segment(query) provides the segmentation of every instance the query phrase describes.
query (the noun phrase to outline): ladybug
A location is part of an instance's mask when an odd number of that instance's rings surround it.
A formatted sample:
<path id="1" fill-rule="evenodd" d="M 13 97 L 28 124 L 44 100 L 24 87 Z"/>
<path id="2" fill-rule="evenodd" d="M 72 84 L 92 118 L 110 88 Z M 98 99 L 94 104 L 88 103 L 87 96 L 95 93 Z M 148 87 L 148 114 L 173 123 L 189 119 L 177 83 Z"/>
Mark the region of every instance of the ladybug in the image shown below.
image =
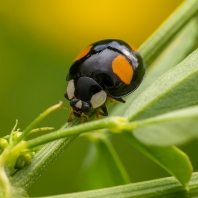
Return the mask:
<path id="1" fill-rule="evenodd" d="M 125 102 L 122 97 L 127 95 L 134 91 L 141 83 L 145 75 L 146 67 L 140 54 L 129 44 L 121 40 L 113 39 L 108 39 L 96 42 L 88 46 L 78 54 L 70 68 L 66 80 L 69 81 L 67 86 L 67 90 L 65 94 L 65 98 L 70 101 L 70 105 L 72 108 L 72 112 L 69 117 L 68 121 L 72 121 L 72 115 L 78 117 L 82 117 L 84 116 L 88 118 L 85 113 L 88 113 L 92 109 L 101 108 L 102 112 L 97 111 L 95 116 L 99 117 L 99 115 L 107 116 L 108 112 L 105 103 L 108 97 L 124 103 Z"/>

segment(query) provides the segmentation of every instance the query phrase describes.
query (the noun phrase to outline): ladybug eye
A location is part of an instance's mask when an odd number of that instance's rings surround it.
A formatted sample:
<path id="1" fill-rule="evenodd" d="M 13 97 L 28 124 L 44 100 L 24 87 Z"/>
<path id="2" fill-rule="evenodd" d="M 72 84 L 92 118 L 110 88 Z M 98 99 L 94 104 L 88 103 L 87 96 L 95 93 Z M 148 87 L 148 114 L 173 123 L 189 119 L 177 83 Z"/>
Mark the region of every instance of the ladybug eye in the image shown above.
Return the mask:
<path id="1" fill-rule="evenodd" d="M 99 107 L 105 103 L 107 96 L 106 92 L 102 90 L 101 91 L 97 93 L 92 96 L 90 101 L 92 105 L 93 108 L 95 108 Z"/>
<path id="2" fill-rule="evenodd" d="M 67 93 L 68 99 L 72 99 L 74 97 L 74 93 L 75 89 L 74 80 L 70 80 L 67 86 Z"/>

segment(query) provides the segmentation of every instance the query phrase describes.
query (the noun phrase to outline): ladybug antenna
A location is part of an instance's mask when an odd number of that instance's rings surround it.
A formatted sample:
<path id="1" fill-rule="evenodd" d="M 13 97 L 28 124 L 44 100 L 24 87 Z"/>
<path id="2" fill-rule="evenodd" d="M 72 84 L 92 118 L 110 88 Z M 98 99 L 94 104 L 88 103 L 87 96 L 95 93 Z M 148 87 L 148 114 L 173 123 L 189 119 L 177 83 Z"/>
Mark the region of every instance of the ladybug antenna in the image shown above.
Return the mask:
<path id="1" fill-rule="evenodd" d="M 69 118 L 68 117 L 68 122 L 71 122 L 72 120 L 73 113 L 73 109 L 71 108 L 63 107 L 65 106 L 60 106 L 59 108 L 67 110 L 71 112 Z"/>
<path id="2" fill-rule="evenodd" d="M 72 108 L 68 108 L 63 106 L 58 107 L 61 109 L 64 109 L 70 111 L 72 113 L 73 113 L 73 109 Z"/>
<path id="3" fill-rule="evenodd" d="M 67 110 L 73 112 L 73 109 L 72 108 L 68 108 L 63 106 L 60 106 L 59 108 Z"/>

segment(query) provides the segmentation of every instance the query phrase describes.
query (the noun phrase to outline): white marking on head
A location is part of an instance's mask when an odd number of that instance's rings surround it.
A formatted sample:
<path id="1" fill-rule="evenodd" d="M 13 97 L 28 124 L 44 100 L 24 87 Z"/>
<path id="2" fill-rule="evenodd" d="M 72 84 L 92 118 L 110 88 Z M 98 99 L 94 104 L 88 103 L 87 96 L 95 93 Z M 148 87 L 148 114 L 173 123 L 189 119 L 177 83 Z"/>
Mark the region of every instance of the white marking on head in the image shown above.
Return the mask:
<path id="1" fill-rule="evenodd" d="M 92 96 L 90 101 L 92 105 L 93 108 L 97 108 L 101 106 L 105 103 L 107 96 L 106 92 L 102 90 L 101 91 L 97 93 Z"/>
<path id="2" fill-rule="evenodd" d="M 70 80 L 67 86 L 67 95 L 70 101 L 74 96 L 74 93 L 75 89 L 74 80 L 72 80 L 74 79 Z"/>
<path id="3" fill-rule="evenodd" d="M 75 108 L 76 107 L 80 109 L 82 108 L 82 101 L 80 100 L 75 104 Z"/>

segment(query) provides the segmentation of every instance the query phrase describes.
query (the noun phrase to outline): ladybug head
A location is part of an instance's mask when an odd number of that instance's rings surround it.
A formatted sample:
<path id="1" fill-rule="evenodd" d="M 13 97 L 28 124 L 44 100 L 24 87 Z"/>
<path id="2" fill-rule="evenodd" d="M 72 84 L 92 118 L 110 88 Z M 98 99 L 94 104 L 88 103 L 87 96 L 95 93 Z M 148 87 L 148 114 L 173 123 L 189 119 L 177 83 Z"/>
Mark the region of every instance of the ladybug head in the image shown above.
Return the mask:
<path id="1" fill-rule="evenodd" d="M 91 78 L 85 76 L 77 79 L 74 79 L 70 80 L 67 86 L 67 91 L 65 95 L 65 96 L 70 102 L 70 106 L 77 112 L 81 113 L 85 112 L 89 112 L 91 109 L 92 108 L 97 108 L 101 106 L 105 103 L 107 96 L 106 92 L 102 89 L 102 88 L 96 81 Z M 80 113 L 79 116 L 75 114 L 76 116 L 80 117 Z"/>

